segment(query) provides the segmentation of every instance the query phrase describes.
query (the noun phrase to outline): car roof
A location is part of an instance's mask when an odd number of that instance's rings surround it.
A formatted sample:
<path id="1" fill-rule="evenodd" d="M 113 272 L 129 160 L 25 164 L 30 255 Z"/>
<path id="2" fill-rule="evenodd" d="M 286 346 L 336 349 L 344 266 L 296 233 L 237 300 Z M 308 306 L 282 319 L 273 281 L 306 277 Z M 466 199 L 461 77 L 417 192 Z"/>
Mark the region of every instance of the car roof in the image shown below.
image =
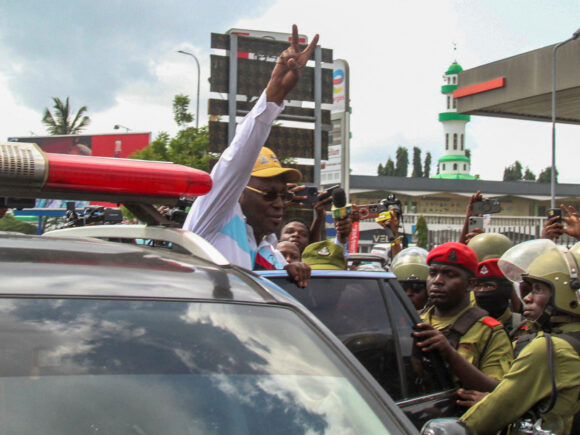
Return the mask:
<path id="1" fill-rule="evenodd" d="M 94 239 L 52 238 L 9 234 L 3 233 L 0 237 L 0 295 L 95 296 L 153 298 L 178 298 L 215 300 L 224 299 L 249 302 L 272 302 L 286 299 L 256 283 L 256 278 L 234 266 L 220 266 L 198 257 L 173 253 L 155 248 L 146 248 L 134 244 L 108 242 Z"/>
<path id="2" fill-rule="evenodd" d="M 311 270 L 311 276 L 314 277 L 354 278 L 365 278 L 396 279 L 396 276 L 392 272 L 372 271 L 362 271 L 336 270 Z M 256 273 L 266 278 L 275 277 L 282 277 L 287 276 L 287 272 L 284 270 L 264 270 L 262 271 L 257 271 Z"/>

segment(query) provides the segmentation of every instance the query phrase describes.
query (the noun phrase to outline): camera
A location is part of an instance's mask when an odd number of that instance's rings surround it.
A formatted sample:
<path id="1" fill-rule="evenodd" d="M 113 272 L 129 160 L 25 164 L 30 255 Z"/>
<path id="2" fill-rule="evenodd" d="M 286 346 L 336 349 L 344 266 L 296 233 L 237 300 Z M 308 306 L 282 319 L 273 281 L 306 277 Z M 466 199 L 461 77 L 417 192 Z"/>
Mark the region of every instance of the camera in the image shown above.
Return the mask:
<path id="1" fill-rule="evenodd" d="M 193 204 L 193 200 L 186 198 L 180 198 L 177 203 L 175 207 L 171 208 L 165 215 L 165 216 L 169 221 L 173 222 L 180 227 L 182 227 L 185 221 L 192 204 Z"/>
<path id="2" fill-rule="evenodd" d="M 77 213 L 74 202 L 67 202 L 66 222 L 64 226 L 66 228 L 79 227 L 88 225 L 103 224 L 117 224 L 122 223 L 123 219 L 122 213 L 120 209 L 106 208 L 102 206 L 90 206 L 85 208 Z"/>
<path id="3" fill-rule="evenodd" d="M 383 199 L 379 202 L 386 210 L 393 211 L 396 213 L 398 219 L 400 220 L 402 215 L 402 204 L 400 200 L 396 198 L 397 197 L 393 194 L 389 194 L 385 199 Z"/>
<path id="4" fill-rule="evenodd" d="M 473 213 L 474 215 L 487 214 L 492 214 L 501 212 L 503 210 L 498 200 L 484 199 L 486 200 L 473 202 L 472 207 Z"/>

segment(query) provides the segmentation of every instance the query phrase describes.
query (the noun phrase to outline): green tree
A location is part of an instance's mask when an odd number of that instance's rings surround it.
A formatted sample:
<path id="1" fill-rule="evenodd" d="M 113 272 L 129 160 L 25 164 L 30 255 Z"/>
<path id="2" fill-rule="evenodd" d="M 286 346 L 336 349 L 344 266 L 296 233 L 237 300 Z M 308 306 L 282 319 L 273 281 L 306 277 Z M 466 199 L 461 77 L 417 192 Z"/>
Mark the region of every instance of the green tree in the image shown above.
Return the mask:
<path id="1" fill-rule="evenodd" d="M 423 170 L 421 160 L 421 149 L 417 147 L 413 147 L 413 166 L 412 177 L 416 177 L 419 178 L 423 177 Z"/>
<path id="2" fill-rule="evenodd" d="M 174 97 L 173 104 L 174 119 L 179 127 L 185 127 L 189 123 L 193 122 L 193 115 L 188 111 L 190 103 L 190 98 L 183 94 L 179 94 Z"/>
<path id="3" fill-rule="evenodd" d="M 7 214 L 2 218 L 0 220 L 0 231 L 6 231 L 17 232 L 27 234 L 37 234 L 37 227 L 26 222 L 21 221 L 17 219 L 11 214 Z"/>
<path id="4" fill-rule="evenodd" d="M 382 164 L 383 163 L 379 163 L 377 170 L 377 175 L 384 175 L 384 168 Z"/>
<path id="5" fill-rule="evenodd" d="M 522 171 L 523 167 L 519 161 L 515 161 L 512 165 L 505 168 L 504 171 L 503 177 L 503 181 L 519 181 L 522 179 L 523 175 Z"/>
<path id="6" fill-rule="evenodd" d="M 415 229 L 416 242 L 417 246 L 426 249 L 428 248 L 428 227 L 425 219 L 423 215 L 419 215 L 417 218 Z"/>
<path id="7" fill-rule="evenodd" d="M 175 163 L 207 171 L 211 170 L 211 162 L 218 158 L 208 152 L 209 144 L 209 130 L 207 126 L 197 129 L 194 127 L 184 127 L 187 123 L 192 121 L 187 121 L 187 107 L 189 103 L 189 98 L 181 95 L 175 95 L 173 103 L 174 119 L 183 128 L 177 132 L 176 136 L 172 138 L 165 132 L 160 133 L 147 147 L 132 154 L 130 158 L 145 160 L 169 161 Z"/>
<path id="8" fill-rule="evenodd" d="M 471 150 L 467 148 L 465 150 L 465 155 L 469 160 L 471 157 Z"/>
<path id="9" fill-rule="evenodd" d="M 396 153 L 396 157 L 395 176 L 407 177 L 409 161 L 408 150 L 403 147 L 398 147 Z"/>
<path id="10" fill-rule="evenodd" d="M 551 183 L 551 167 L 547 167 L 543 171 L 542 170 L 538 176 L 537 181 L 539 183 Z M 558 182 L 558 172 L 556 168 L 555 174 L 556 182 Z"/>
<path id="11" fill-rule="evenodd" d="M 47 130 L 50 135 L 73 135 L 79 133 L 90 124 L 90 120 L 89 116 L 84 115 L 87 111 L 87 107 L 83 105 L 77 112 L 71 120 L 71 109 L 69 103 L 69 96 L 64 103 L 60 98 L 52 97 L 54 104 L 53 106 L 54 114 L 47 108 L 45 108 L 42 123 L 47 126 Z"/>
<path id="12" fill-rule="evenodd" d="M 384 168 L 384 175 L 388 176 L 392 176 L 396 175 L 395 170 L 395 165 L 392 159 L 390 158 L 389 158 Z"/>
<path id="13" fill-rule="evenodd" d="M 430 152 L 427 152 L 425 157 L 424 166 L 423 176 L 426 178 L 429 178 L 430 174 L 432 157 Z"/>
<path id="14" fill-rule="evenodd" d="M 526 168 L 523 176 L 523 180 L 530 181 L 534 181 L 536 180 L 536 176 L 527 166 Z"/>

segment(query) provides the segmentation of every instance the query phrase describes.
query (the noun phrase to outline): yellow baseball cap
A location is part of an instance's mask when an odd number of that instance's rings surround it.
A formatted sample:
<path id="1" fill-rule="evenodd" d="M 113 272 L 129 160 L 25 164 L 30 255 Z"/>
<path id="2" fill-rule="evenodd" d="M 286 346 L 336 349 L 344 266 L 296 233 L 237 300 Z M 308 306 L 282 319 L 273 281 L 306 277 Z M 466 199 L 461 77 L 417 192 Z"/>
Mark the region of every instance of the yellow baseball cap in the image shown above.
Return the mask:
<path id="1" fill-rule="evenodd" d="M 251 174 L 252 177 L 269 178 L 284 175 L 287 182 L 291 182 L 294 183 L 300 181 L 302 177 L 301 173 L 297 170 L 292 168 L 283 168 L 281 165 L 279 160 L 273 151 L 267 147 L 263 147 L 257 159 Z"/>

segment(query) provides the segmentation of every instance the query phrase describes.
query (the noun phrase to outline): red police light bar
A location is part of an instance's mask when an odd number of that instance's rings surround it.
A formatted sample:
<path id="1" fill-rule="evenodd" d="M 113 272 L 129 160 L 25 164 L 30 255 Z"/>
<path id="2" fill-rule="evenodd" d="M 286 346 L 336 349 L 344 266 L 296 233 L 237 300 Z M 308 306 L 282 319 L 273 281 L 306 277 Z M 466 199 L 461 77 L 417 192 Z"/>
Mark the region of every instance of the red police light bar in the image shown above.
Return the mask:
<path id="1" fill-rule="evenodd" d="M 0 144 L 0 196 L 37 197 L 64 199 L 80 199 L 119 202 L 131 201 L 135 202 L 172 204 L 182 197 L 205 195 L 211 190 L 212 182 L 210 175 L 203 171 L 172 163 L 115 158 L 43 153 L 36 144 L 16 142 Z"/>

